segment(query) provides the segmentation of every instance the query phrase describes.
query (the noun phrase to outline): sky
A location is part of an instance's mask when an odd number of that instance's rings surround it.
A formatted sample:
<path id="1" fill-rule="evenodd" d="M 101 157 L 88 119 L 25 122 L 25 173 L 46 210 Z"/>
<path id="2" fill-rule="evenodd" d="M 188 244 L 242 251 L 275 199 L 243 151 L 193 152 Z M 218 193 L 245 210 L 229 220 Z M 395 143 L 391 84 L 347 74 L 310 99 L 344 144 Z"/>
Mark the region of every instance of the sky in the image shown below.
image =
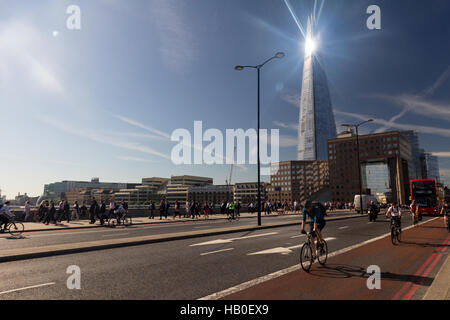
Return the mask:
<path id="1" fill-rule="evenodd" d="M 175 165 L 170 158 L 172 148 L 177 144 L 169 139 L 173 131 L 182 128 L 193 131 L 194 121 L 203 121 L 204 130 L 215 127 L 220 130 L 256 128 L 256 70 L 234 71 L 235 65 L 258 65 L 281 50 L 286 56 L 263 67 L 261 75 L 261 127 L 268 129 L 280 129 L 280 160 L 295 160 L 304 51 L 304 38 L 283 0 L 78 0 L 0 1 L 0 119 L 2 123 L 0 162 L 0 190 L 10 198 L 20 192 L 35 196 L 42 194 L 44 184 L 64 180 L 89 180 L 95 176 L 106 182 L 140 182 L 143 177 L 167 177 L 184 174 L 213 177 L 215 184 L 223 184 L 229 175 L 231 165 Z M 375 122 L 364 127 L 363 134 L 391 130 L 418 130 L 422 148 L 439 156 L 442 178 L 450 184 L 450 45 L 449 2 L 445 0 L 417 1 L 349 0 L 335 1 L 325 0 L 318 24 L 320 39 L 318 49 L 328 78 L 337 127 L 344 123 L 373 118 Z M 232 182 L 256 181 L 256 165 L 234 167 Z M 303 26 L 314 5 L 314 0 L 289 0 Z M 369 30 L 366 25 L 368 7 L 374 4 L 381 8 L 381 30 Z M 81 30 L 67 29 L 67 8 L 76 4 L 81 10 Z"/>

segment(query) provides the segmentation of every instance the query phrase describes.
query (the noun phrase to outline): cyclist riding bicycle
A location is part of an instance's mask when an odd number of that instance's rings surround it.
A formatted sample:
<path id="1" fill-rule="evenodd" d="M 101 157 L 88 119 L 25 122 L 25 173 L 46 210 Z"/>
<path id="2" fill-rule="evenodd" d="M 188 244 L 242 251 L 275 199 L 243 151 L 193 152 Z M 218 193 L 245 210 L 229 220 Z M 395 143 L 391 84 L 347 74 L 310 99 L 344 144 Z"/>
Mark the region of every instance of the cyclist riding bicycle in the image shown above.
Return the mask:
<path id="1" fill-rule="evenodd" d="M 306 200 L 304 204 L 302 215 L 302 222 L 301 233 L 306 235 L 305 228 L 306 216 L 308 215 L 310 219 L 310 223 L 311 245 L 313 252 L 315 252 L 315 241 L 316 235 L 319 240 L 319 244 L 323 242 L 323 238 L 321 232 L 326 225 L 325 218 L 322 211 L 318 205 L 314 205 L 310 200 Z M 317 245 L 320 247 L 320 244 Z"/>
<path id="2" fill-rule="evenodd" d="M 414 225 L 418 218 L 418 212 L 419 208 L 416 204 L 415 200 L 412 200 L 410 207 L 410 210 L 412 218 L 413 223 Z"/>
<path id="3" fill-rule="evenodd" d="M 391 220 L 391 224 L 394 223 L 399 227 L 401 233 L 401 218 L 402 214 L 401 207 L 396 204 L 398 203 L 394 202 L 393 202 L 391 206 L 388 209 L 386 213 L 386 217 L 388 217 L 390 214 Z"/>
<path id="4" fill-rule="evenodd" d="M 450 210 L 448 201 L 445 201 L 445 203 L 441 210 L 440 215 L 441 213 L 444 217 L 444 226 L 447 227 L 447 223 L 450 218 Z"/>
<path id="5" fill-rule="evenodd" d="M 0 207 L 0 233 L 4 233 L 6 230 L 8 224 L 13 217 L 15 217 L 15 215 L 10 211 L 8 206 L 10 203 L 11 202 L 7 201 L 2 205 Z M 3 229 L 2 226 L 2 225 L 4 225 Z"/>

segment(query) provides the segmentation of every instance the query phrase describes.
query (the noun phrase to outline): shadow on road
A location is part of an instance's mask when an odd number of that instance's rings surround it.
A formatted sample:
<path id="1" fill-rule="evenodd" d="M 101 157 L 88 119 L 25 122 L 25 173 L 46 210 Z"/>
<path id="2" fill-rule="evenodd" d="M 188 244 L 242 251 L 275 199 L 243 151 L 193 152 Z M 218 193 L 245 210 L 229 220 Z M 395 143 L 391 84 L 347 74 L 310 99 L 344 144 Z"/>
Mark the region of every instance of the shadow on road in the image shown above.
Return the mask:
<path id="1" fill-rule="evenodd" d="M 313 276 L 325 278 L 343 278 L 360 278 L 367 279 L 372 275 L 367 273 L 365 268 L 359 266 L 343 265 L 331 265 L 322 266 L 317 268 L 313 268 L 309 273 Z M 434 278 L 419 276 L 403 274 L 398 274 L 387 272 L 381 272 L 381 280 L 390 280 L 402 282 L 409 282 L 426 286 L 430 286 Z"/>

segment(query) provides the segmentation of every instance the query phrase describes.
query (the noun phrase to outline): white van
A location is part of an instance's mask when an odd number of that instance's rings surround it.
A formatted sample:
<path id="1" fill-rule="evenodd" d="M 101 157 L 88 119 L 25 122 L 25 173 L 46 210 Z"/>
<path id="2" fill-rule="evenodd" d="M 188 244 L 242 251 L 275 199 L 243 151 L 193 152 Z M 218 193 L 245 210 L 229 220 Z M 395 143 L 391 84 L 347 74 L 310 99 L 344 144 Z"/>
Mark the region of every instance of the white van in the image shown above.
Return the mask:
<path id="1" fill-rule="evenodd" d="M 362 195 L 363 212 L 366 211 L 367 211 L 371 201 L 374 201 L 375 205 L 377 205 L 378 208 L 380 206 L 376 197 L 372 195 Z M 361 209 L 361 206 L 360 195 L 355 195 L 354 200 L 354 206 L 357 213 L 360 213 Z"/>

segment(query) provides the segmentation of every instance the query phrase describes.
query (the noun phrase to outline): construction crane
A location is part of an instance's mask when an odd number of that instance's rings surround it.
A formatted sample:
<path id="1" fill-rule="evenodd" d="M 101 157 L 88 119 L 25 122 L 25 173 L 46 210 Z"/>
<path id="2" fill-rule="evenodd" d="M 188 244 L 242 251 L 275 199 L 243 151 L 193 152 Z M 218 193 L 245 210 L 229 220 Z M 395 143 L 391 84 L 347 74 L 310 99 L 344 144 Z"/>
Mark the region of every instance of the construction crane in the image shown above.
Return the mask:
<path id="1" fill-rule="evenodd" d="M 234 148 L 232 160 L 233 160 L 232 164 L 230 166 L 230 171 L 229 178 L 230 179 L 226 180 L 226 185 L 231 185 L 233 169 L 234 163 L 234 159 L 236 151 L 236 145 Z"/>

